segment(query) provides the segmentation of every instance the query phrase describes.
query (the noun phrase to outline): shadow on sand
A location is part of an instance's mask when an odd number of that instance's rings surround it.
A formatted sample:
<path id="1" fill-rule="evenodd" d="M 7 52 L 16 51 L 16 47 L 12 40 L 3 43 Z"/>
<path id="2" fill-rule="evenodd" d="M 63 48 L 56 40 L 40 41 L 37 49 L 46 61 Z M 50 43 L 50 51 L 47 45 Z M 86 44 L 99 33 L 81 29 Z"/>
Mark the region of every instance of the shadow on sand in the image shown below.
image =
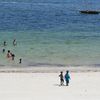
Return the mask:
<path id="1" fill-rule="evenodd" d="M 57 84 L 54 84 L 54 86 L 67 86 L 63 84 L 64 85 Z"/>

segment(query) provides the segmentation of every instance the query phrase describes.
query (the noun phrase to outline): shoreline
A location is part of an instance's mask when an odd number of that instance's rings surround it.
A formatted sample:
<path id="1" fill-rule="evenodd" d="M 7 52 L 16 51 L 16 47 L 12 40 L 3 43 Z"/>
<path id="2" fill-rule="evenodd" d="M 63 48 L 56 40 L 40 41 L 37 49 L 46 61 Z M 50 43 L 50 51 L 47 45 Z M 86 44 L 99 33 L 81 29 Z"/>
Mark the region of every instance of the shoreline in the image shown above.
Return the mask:
<path id="1" fill-rule="evenodd" d="M 51 66 L 53 67 L 48 66 L 42 67 L 44 66 L 32 67 L 33 66 L 30 67 L 26 66 L 28 67 L 17 66 L 19 67 L 8 66 L 6 67 L 4 67 L 0 68 L 0 73 L 59 73 L 60 71 L 64 71 L 65 73 L 66 70 L 70 70 L 68 71 L 76 73 L 83 72 L 100 72 L 100 67 L 85 66 L 71 67 L 67 67 L 69 66 L 65 67 L 59 67 Z"/>

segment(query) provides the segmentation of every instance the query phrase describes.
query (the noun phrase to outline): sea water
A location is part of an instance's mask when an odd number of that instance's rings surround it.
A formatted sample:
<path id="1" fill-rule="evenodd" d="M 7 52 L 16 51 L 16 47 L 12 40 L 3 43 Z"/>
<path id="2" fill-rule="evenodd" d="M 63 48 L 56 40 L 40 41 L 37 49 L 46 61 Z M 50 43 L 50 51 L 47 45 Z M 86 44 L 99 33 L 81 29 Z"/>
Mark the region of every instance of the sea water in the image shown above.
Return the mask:
<path id="1" fill-rule="evenodd" d="M 3 66 L 9 66 L 13 65 L 17 66 L 19 65 L 19 61 L 20 57 L 22 60 L 22 64 L 20 65 L 27 66 L 45 66 L 45 65 L 49 66 L 53 66 L 82 65 L 99 65 L 100 63 L 100 14 L 94 15 L 92 15 L 80 14 L 79 11 L 88 9 L 91 10 L 100 10 L 100 1 L 98 0 L 90 0 L 86 1 L 78 0 L 4 0 L 0 0 L 0 65 Z M 7 58 L 6 55 L 8 50 L 15 54 L 15 59 L 13 62 L 12 60 Z M 18 44 L 14 47 L 12 43 L 15 38 Z M 3 46 L 3 41 L 7 41 L 7 46 Z M 3 47 L 6 51 L 7 52 L 3 53 L 2 52 Z"/>

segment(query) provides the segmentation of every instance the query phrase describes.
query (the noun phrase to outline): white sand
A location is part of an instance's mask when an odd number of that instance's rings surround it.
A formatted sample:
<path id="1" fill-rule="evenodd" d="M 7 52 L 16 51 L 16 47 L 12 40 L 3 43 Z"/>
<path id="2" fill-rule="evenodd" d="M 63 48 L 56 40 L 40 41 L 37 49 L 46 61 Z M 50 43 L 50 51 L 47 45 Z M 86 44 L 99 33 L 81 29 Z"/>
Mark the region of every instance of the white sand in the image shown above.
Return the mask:
<path id="1" fill-rule="evenodd" d="M 58 78 L 59 73 L 0 73 L 0 100 L 100 100 L 100 80 L 99 75 L 100 77 L 100 72 L 83 72 L 85 73 L 79 72 L 81 73 L 71 73 L 71 77 L 70 84 L 67 88 L 67 86 L 59 86 L 59 76 Z"/>

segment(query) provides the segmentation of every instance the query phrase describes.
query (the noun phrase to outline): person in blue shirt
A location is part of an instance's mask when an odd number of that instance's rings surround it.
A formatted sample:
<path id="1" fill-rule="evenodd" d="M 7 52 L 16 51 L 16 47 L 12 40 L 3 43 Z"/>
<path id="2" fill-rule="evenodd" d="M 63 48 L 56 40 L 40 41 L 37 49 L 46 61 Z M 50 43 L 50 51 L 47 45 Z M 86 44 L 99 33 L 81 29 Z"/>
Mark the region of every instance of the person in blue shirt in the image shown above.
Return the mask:
<path id="1" fill-rule="evenodd" d="M 70 77 L 69 72 L 67 69 L 65 76 L 66 86 L 70 85 L 69 84 Z"/>

